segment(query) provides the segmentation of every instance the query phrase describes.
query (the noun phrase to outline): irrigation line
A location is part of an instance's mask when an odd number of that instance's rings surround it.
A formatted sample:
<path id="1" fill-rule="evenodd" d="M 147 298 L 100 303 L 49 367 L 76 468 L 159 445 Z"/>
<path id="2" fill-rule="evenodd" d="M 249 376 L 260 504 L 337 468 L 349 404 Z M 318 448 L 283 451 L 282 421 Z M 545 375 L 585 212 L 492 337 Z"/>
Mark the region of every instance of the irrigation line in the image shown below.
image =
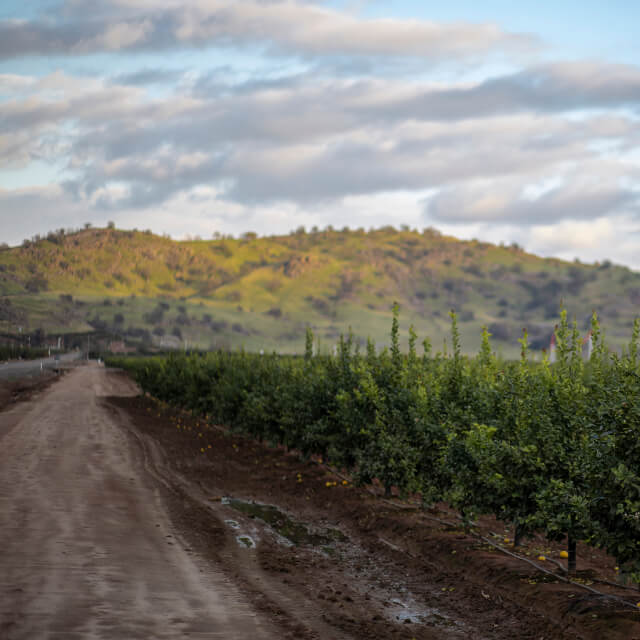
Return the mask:
<path id="1" fill-rule="evenodd" d="M 496 549 L 510 556 L 525 562 L 542 572 L 566 583 L 586 590 L 602 597 L 612 599 L 625 605 L 637 610 L 637 605 L 615 595 L 602 592 L 587 585 L 576 582 L 555 573 L 544 568 L 527 558 L 503 548 L 487 538 L 478 534 L 472 534 Z"/>
<path id="2" fill-rule="evenodd" d="M 539 571 L 566 583 L 586 590 L 601 597 L 611 599 L 637 611 L 638 606 L 618 596 L 602 592 L 587 585 L 576 582 L 555 573 L 537 564 L 531 560 L 525 557 L 510 551 L 479 534 L 469 530 L 468 534 L 484 542 L 499 551 L 507 555 L 524 562 L 530 565 Z M 402 505 L 381 497 L 371 489 L 365 488 L 366 491 L 386 504 L 400 510 L 407 510 L 408 506 Z M 430 520 L 434 521 L 451 528 L 458 528 L 459 524 L 447 521 L 421 513 L 421 517 Z M 351 480 L 339 472 L 324 464 L 323 465 L 327 470 L 342 479 L 351 482 Z M 380 538 L 379 539 L 388 546 L 400 552 L 412 557 L 408 552 L 403 551 L 397 547 Z M 604 581 L 598 581 L 620 588 L 629 588 Z M 562 569 L 564 569 L 557 561 L 550 559 Z"/>
<path id="3" fill-rule="evenodd" d="M 378 540 L 393 550 L 400 553 L 404 554 L 413 559 L 416 557 L 413 554 L 407 550 L 402 549 L 396 545 L 378 536 Z"/>

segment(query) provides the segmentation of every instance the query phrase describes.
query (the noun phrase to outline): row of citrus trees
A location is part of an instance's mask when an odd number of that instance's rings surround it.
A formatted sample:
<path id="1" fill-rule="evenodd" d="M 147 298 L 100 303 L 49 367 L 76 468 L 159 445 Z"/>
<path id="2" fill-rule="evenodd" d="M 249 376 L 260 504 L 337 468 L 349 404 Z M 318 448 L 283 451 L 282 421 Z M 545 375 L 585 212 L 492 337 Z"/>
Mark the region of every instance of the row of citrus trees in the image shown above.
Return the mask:
<path id="1" fill-rule="evenodd" d="M 570 560 L 574 557 L 577 539 L 604 548 L 616 558 L 623 573 L 640 583 L 640 364 L 638 350 L 640 324 L 636 321 L 628 349 L 621 356 L 607 352 L 596 316 L 592 321 L 593 351 L 588 362 L 583 361 L 582 344 L 576 325 L 570 326 L 563 311 L 556 333 L 557 362 L 532 363 L 529 358 L 526 331 L 521 340 L 522 352 L 520 362 L 502 362 L 493 355 L 486 329 L 479 354 L 474 359 L 462 355 L 456 317 L 452 312 L 452 353 L 432 355 L 428 339 L 418 355 L 415 334 L 411 328 L 408 353 L 401 353 L 398 337 L 398 313 L 395 307 L 390 348 L 377 351 L 371 342 L 361 354 L 349 337 L 341 339 L 335 356 L 313 355 L 313 335 L 308 331 L 305 358 L 224 352 L 117 361 L 131 371 L 143 389 L 158 398 L 189 409 L 255 437 L 299 449 L 304 455 L 318 454 L 347 469 L 363 484 L 377 478 L 388 490 L 395 486 L 402 492 L 420 492 L 426 505 L 443 499 L 458 509 L 466 520 L 484 512 L 515 525 L 516 540 L 539 531 L 556 540 L 568 539 Z"/>

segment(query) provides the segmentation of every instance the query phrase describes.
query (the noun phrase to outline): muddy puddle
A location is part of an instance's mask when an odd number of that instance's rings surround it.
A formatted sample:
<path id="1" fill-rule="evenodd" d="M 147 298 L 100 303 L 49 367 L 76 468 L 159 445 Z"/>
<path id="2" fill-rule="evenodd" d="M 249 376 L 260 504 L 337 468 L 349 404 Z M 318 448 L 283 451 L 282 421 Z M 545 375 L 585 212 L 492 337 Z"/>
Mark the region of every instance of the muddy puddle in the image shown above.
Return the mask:
<path id="1" fill-rule="evenodd" d="M 252 537 L 248 535 L 240 535 L 236 537 L 236 541 L 242 546 L 249 548 L 255 548 L 256 544 Z"/>
<path id="2" fill-rule="evenodd" d="M 430 626 L 455 627 L 460 625 L 451 618 L 445 615 L 436 608 L 420 606 L 416 603 L 410 600 L 404 601 L 398 598 L 392 598 L 388 604 L 389 608 L 387 612 L 388 617 L 402 623 L 413 623 L 426 624 Z"/>
<path id="3" fill-rule="evenodd" d="M 251 518 L 259 519 L 270 527 L 292 545 L 320 547 L 327 553 L 332 553 L 335 542 L 344 542 L 348 539 L 342 532 L 334 528 L 325 528 L 321 530 L 316 530 L 303 523 L 296 521 L 275 506 L 232 498 L 223 498 L 222 502 L 237 511 Z"/>

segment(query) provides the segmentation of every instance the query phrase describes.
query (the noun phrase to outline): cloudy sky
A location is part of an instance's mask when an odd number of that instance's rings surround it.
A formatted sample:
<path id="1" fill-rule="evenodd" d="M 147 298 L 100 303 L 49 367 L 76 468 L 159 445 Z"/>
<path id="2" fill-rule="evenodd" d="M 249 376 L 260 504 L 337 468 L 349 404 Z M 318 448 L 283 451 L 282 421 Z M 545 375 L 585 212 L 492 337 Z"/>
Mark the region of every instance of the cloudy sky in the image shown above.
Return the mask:
<path id="1" fill-rule="evenodd" d="M 518 243 L 532 252 L 588 261 L 608 259 L 640 269 L 640 36 L 640 3 L 618 0 L 509 1 L 505 0 L 394 1 L 230 0 L 3 0 L 0 6 L 0 241 L 16 245 L 24 238 L 53 229 L 114 221 L 119 228 L 147 228 L 174 236 L 287 232 L 298 227 L 433 226 L 458 237 Z"/>

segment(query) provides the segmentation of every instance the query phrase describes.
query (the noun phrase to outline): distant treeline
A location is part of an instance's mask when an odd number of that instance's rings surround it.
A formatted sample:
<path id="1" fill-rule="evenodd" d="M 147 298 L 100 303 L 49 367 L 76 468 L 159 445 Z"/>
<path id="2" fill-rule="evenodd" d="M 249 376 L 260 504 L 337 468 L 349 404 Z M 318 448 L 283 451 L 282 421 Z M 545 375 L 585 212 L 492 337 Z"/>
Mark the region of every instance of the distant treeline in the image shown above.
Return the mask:
<path id="1" fill-rule="evenodd" d="M 48 355 L 48 349 L 44 348 L 34 348 L 26 346 L 11 344 L 6 345 L 0 345 L 0 361 L 22 359 L 34 359 L 44 357 Z"/>

